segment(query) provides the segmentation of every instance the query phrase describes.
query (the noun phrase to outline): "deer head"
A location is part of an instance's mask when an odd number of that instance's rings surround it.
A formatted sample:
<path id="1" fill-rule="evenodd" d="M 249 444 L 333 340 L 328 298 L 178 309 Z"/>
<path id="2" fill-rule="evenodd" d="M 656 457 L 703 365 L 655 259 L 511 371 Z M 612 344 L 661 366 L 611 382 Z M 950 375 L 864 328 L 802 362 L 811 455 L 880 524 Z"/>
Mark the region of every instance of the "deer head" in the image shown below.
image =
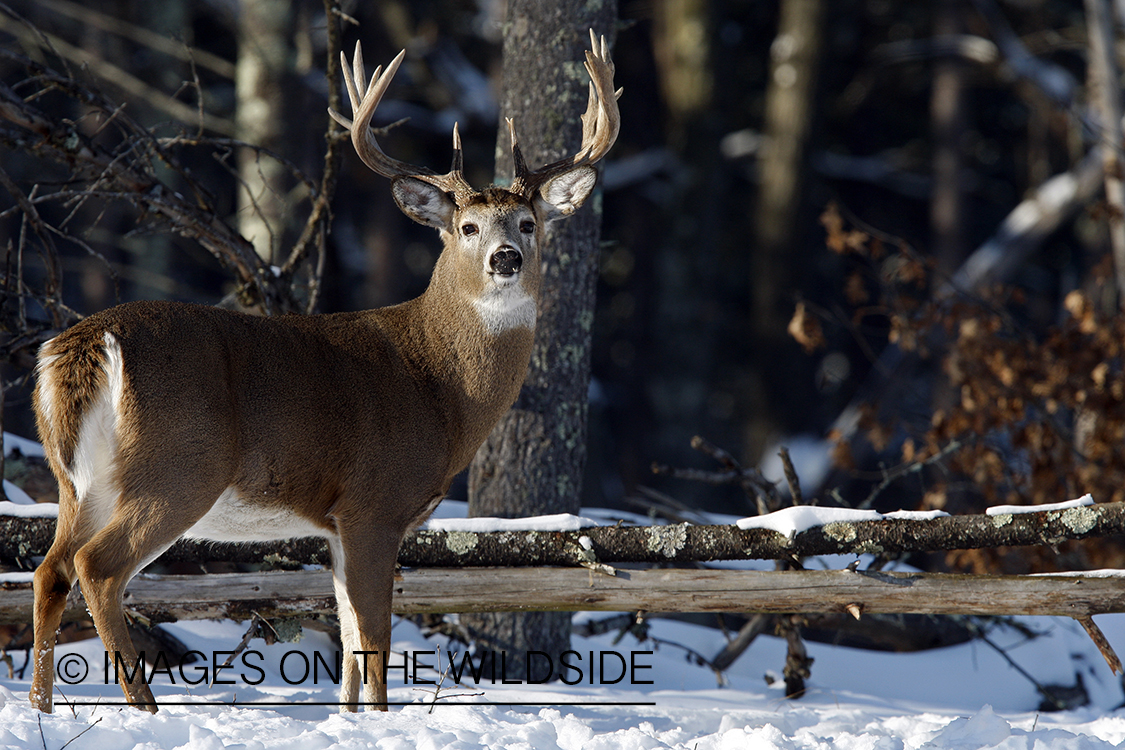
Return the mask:
<path id="1" fill-rule="evenodd" d="M 435 271 L 435 281 L 452 272 L 444 266 L 452 265 L 450 248 L 456 248 L 459 258 L 468 255 L 482 272 L 474 281 L 472 272 L 456 274 L 458 285 L 474 294 L 486 325 L 493 332 L 534 319 L 534 306 L 522 301 L 525 295 L 534 301 L 538 298 L 540 262 L 537 256 L 543 225 L 576 212 L 590 195 L 598 177 L 592 165 L 607 153 L 620 131 L 617 99 L 622 92 L 613 90 L 614 68 L 605 38 L 598 40 L 591 29 L 591 51 L 587 51 L 585 65 L 591 79 L 586 113 L 581 116 L 583 131 L 581 148 L 576 154 L 531 171 L 520 150 L 513 120 L 507 119 L 516 171 L 512 186 L 476 190 L 464 179 L 462 145 L 456 124 L 453 131 L 453 159 L 450 171 L 443 175 L 394 159 L 383 152 L 370 128 L 375 111 L 406 54 L 403 50 L 383 71 L 380 66 L 367 81 L 361 47 L 358 43 L 350 67 L 345 56 L 341 54 L 344 77 L 355 119 L 350 120 L 331 108 L 328 113 L 349 132 L 357 153 L 370 169 L 392 180 L 392 192 L 398 206 L 410 219 L 439 230 L 446 250 Z M 359 85 L 369 81 L 361 96 Z"/>

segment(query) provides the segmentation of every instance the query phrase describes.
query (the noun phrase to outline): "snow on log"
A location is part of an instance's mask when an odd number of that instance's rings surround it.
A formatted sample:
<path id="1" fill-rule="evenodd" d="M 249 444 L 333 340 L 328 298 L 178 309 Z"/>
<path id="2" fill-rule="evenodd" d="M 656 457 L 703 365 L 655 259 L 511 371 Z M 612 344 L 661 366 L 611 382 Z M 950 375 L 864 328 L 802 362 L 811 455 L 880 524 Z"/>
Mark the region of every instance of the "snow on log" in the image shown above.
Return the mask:
<path id="1" fill-rule="evenodd" d="M 868 515 L 871 520 L 837 520 L 840 509 L 800 506 L 797 512 L 812 516 L 786 532 L 770 528 L 741 528 L 737 525 L 676 525 L 641 527 L 606 526 L 564 531 L 440 531 L 423 529 L 407 536 L 400 551 L 399 563 L 411 567 L 528 567 L 631 563 L 677 563 L 755 559 L 786 559 L 833 554 L 875 554 L 1057 544 L 1063 541 L 1125 534 L 1125 503 L 1073 504 L 1034 511 L 924 518 Z M 160 558 L 160 562 L 215 561 L 270 564 L 283 568 L 296 568 L 303 564 L 329 564 L 326 545 L 319 539 L 297 539 L 274 543 L 235 545 L 181 540 Z M 0 565 L 45 555 L 54 534 L 54 519 L 0 516 Z"/>

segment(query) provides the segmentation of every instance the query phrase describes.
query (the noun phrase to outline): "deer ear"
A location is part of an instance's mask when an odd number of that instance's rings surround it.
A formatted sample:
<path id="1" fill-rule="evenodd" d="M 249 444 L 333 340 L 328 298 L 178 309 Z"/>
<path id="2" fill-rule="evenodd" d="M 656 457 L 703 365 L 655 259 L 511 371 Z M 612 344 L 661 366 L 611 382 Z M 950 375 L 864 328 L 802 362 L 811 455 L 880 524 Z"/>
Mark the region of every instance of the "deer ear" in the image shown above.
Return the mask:
<path id="1" fill-rule="evenodd" d="M 597 180 L 597 172 L 592 166 L 582 166 L 554 177 L 545 182 L 540 189 L 537 200 L 545 210 L 547 221 L 553 221 L 571 214 L 583 205 L 592 192 Z"/>
<path id="2" fill-rule="evenodd" d="M 449 230 L 456 206 L 450 196 L 439 188 L 425 182 L 409 177 L 398 177 L 392 183 L 392 194 L 400 209 L 411 219 L 421 224 L 441 229 Z"/>

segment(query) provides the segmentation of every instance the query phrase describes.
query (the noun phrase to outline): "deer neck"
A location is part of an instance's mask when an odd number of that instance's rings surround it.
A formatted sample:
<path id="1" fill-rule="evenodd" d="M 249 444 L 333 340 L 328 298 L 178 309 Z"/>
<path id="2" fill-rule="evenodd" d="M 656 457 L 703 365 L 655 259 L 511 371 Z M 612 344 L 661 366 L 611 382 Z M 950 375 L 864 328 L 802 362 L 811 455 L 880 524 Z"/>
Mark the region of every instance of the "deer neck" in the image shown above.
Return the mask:
<path id="1" fill-rule="evenodd" d="M 445 412 L 451 435 L 450 478 L 465 467 L 496 423 L 516 400 L 527 372 L 533 344 L 537 289 L 523 290 L 526 300 L 517 294 L 491 295 L 470 291 L 436 271 L 429 287 L 421 296 L 401 307 L 409 308 L 411 323 L 408 329 L 425 341 L 405 349 L 418 359 L 413 364 L 431 384 Z M 531 309 L 512 309 L 529 305 Z"/>

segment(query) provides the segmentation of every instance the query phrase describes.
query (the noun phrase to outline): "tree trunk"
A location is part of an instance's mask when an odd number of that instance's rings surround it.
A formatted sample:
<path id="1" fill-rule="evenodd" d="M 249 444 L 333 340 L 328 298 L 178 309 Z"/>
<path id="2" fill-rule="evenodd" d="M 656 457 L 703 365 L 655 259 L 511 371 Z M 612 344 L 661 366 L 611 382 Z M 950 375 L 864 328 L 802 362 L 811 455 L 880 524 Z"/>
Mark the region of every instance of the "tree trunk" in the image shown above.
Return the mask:
<path id="1" fill-rule="evenodd" d="M 517 403 L 495 428 L 474 459 L 469 474 L 470 516 L 511 517 L 577 511 L 584 467 L 591 338 L 598 259 L 600 199 L 596 194 L 588 207 L 548 228 L 544 258 L 544 281 L 530 370 Z M 504 38 L 501 112 L 515 120 L 525 157 L 532 168 L 577 152 L 581 142 L 580 115 L 585 109 L 589 79 L 582 65 L 591 27 L 612 42 L 616 18 L 616 2 L 513 0 L 509 6 Z M 521 655 L 532 649 L 556 655 L 569 648 L 570 617 L 567 613 L 477 615 L 461 619 L 482 649 Z M 497 183 L 509 182 L 513 172 L 507 129 L 502 123 L 498 136 Z M 515 672 L 524 669 L 518 659 L 508 664 Z"/>
<path id="2" fill-rule="evenodd" d="M 1101 131 L 1099 141 L 1104 144 L 1105 195 L 1109 210 L 1108 228 L 1113 256 L 1119 306 L 1125 310 L 1125 222 L 1122 218 L 1122 212 L 1125 207 L 1125 185 L 1122 180 L 1122 109 L 1120 80 L 1115 51 L 1117 36 L 1108 0 L 1086 0 L 1085 4 L 1090 45 L 1089 88 L 1094 93 Z"/>
<path id="3" fill-rule="evenodd" d="M 766 144 L 760 164 L 759 188 L 753 218 L 754 246 L 751 267 L 751 324 L 758 361 L 768 363 L 758 377 L 763 382 L 752 391 L 749 421 L 746 430 L 747 455 L 754 457 L 767 447 L 780 427 L 781 412 L 798 406 L 778 399 L 790 386 L 793 375 L 775 364 L 784 361 L 785 348 L 791 346 L 786 331 L 792 311 L 794 289 L 802 262 L 800 252 L 800 210 L 803 201 L 808 141 L 814 119 L 817 83 L 823 40 L 824 0 L 783 0 L 780 6 L 779 29 L 771 47 L 770 77 L 766 95 L 765 132 Z"/>
<path id="4" fill-rule="evenodd" d="M 292 0 L 240 0 L 238 54 L 235 85 L 237 102 L 236 126 L 239 139 L 251 144 L 267 148 L 277 153 L 287 153 L 284 140 L 287 123 L 292 121 L 292 114 L 287 106 L 290 74 L 293 64 L 292 36 L 294 16 Z M 285 196 L 289 188 L 287 172 L 281 163 L 244 148 L 239 154 L 239 232 L 252 242 L 258 255 L 268 263 L 275 263 L 287 212 Z"/>
<path id="5" fill-rule="evenodd" d="M 716 144 L 725 133 L 723 120 L 716 115 L 714 96 L 721 85 L 712 47 L 715 36 L 710 0 L 665 0 L 653 6 L 652 43 L 665 120 L 666 142 L 679 162 L 674 179 L 670 180 L 658 222 L 662 228 L 650 247 L 633 249 L 652 257 L 654 302 L 650 330 L 654 331 L 647 356 L 652 365 L 645 388 L 650 395 L 658 427 L 658 441 L 648 444 L 652 454 L 677 464 L 690 461 L 687 436 L 706 433 L 722 441 L 725 426 L 714 416 L 726 393 L 711 390 L 718 377 L 724 322 L 715 301 L 724 269 L 729 268 L 723 234 L 727 171 Z M 702 501 L 698 494 L 681 498 L 689 503 Z"/>
<path id="6" fill-rule="evenodd" d="M 962 148 L 966 127 L 965 100 L 965 63 L 951 56 L 936 61 L 930 105 L 931 124 L 934 143 L 933 167 L 934 187 L 930 203 L 931 249 L 943 277 L 953 274 L 964 260 L 965 251 L 964 224 L 964 197 L 961 175 L 964 169 Z M 966 11 L 960 0 L 942 0 L 936 11 L 934 36 L 938 39 L 962 33 L 962 19 Z"/>

